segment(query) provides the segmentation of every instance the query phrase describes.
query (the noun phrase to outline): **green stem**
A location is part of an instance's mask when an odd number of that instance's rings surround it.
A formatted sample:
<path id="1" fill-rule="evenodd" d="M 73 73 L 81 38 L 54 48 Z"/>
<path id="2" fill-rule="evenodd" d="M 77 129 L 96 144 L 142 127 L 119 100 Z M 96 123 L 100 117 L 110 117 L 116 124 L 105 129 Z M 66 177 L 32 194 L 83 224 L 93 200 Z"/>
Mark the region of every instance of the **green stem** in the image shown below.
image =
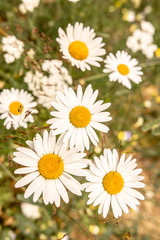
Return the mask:
<path id="1" fill-rule="evenodd" d="M 16 180 L 15 176 L 11 173 L 3 163 L 1 163 L 0 167 L 1 165 L 1 167 L 7 174 L 9 176 L 13 179 L 12 180 L 16 181 Z"/>
<path id="2" fill-rule="evenodd" d="M 140 65 L 142 68 L 150 66 L 159 65 L 160 63 L 160 61 L 151 61 L 153 62 L 148 62 L 140 64 Z"/>
<path id="3" fill-rule="evenodd" d="M 96 80 L 97 79 L 106 77 L 109 75 L 106 73 L 100 73 L 102 74 L 97 74 L 93 76 L 90 76 L 85 78 L 85 77 L 80 79 L 74 80 L 76 81 L 80 81 L 82 79 L 86 81 Z"/>
<path id="4" fill-rule="evenodd" d="M 96 238 L 92 236 L 89 232 L 86 231 L 80 223 L 69 215 L 63 210 L 62 209 L 62 208 L 59 209 L 69 218 L 79 226 L 80 226 L 80 227 L 84 233 L 88 235 L 89 239 L 94 240 L 96 240 Z"/>

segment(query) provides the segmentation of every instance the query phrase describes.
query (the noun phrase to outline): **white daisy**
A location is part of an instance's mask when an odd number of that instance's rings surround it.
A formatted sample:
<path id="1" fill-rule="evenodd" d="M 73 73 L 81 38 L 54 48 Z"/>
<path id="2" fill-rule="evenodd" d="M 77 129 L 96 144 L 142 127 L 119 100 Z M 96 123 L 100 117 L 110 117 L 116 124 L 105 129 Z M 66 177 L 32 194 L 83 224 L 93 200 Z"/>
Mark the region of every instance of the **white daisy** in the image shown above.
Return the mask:
<path id="1" fill-rule="evenodd" d="M 108 103 L 102 104 L 103 102 L 102 100 L 95 102 L 98 94 L 98 89 L 94 93 L 91 85 L 88 85 L 83 95 L 82 87 L 79 84 L 77 91 L 77 96 L 72 88 L 65 89 L 63 94 L 59 92 L 57 94 L 57 102 L 51 102 L 51 105 L 57 110 L 52 112 L 51 111 L 51 115 L 55 117 L 47 121 L 48 124 L 51 124 L 50 129 L 54 129 L 53 134 L 55 135 L 65 133 L 64 142 L 69 141 L 70 148 L 73 148 L 73 146 L 81 146 L 84 148 L 89 149 L 89 138 L 96 147 L 99 141 L 97 135 L 93 128 L 102 132 L 108 133 L 109 128 L 100 122 L 107 122 L 112 119 L 109 112 L 102 112 L 112 104 Z"/>
<path id="2" fill-rule="evenodd" d="M 14 129 L 18 129 L 16 128 L 21 127 L 27 128 L 27 122 L 34 122 L 33 115 L 31 114 L 39 112 L 33 107 L 37 106 L 37 102 L 33 102 L 33 96 L 26 91 L 12 88 L 10 90 L 8 89 L 4 89 L 0 94 L 0 117 L 1 119 L 5 119 L 4 124 L 8 130 L 12 125 Z"/>
<path id="3" fill-rule="evenodd" d="M 90 192 L 89 197 L 87 204 L 93 204 L 93 206 L 99 205 L 98 214 L 104 213 L 103 214 L 104 219 L 107 215 L 109 210 L 110 204 L 115 218 L 122 217 L 122 210 L 127 214 L 129 211 L 128 207 L 134 209 L 141 203 L 136 199 L 144 200 L 144 196 L 133 188 L 142 188 L 145 186 L 143 183 L 139 182 L 145 178 L 139 175 L 142 171 L 142 169 L 135 169 L 137 165 L 136 163 L 136 159 L 132 159 L 131 154 L 125 161 L 125 154 L 122 155 L 120 160 L 117 151 L 113 148 L 113 152 L 109 149 L 104 149 L 104 155 L 101 155 L 99 160 L 98 156 L 94 158 L 95 163 L 90 163 L 90 174 L 86 178 L 89 182 L 85 183 L 84 186 L 86 188 L 86 192 Z"/>
<path id="4" fill-rule="evenodd" d="M 75 66 L 83 71 L 85 71 L 85 69 L 89 70 L 91 69 L 89 65 L 94 65 L 92 66 L 100 67 L 99 61 L 100 62 L 104 60 L 100 57 L 106 53 L 105 49 L 103 49 L 104 43 L 102 43 L 102 38 L 100 37 L 95 38 L 96 34 L 95 35 L 94 29 L 90 29 L 90 27 L 83 27 L 83 24 L 81 23 L 76 22 L 74 26 L 70 24 L 68 25 L 66 29 L 66 34 L 60 27 L 58 31 L 60 37 L 56 39 L 57 41 L 60 45 L 60 50 L 63 54 L 63 58 L 67 59 L 71 62 L 72 66 Z"/>
<path id="5" fill-rule="evenodd" d="M 106 73 L 110 73 L 109 78 L 110 81 L 117 81 L 126 87 L 130 89 L 131 89 L 131 81 L 132 81 L 137 84 L 141 82 L 142 80 L 141 75 L 143 75 L 143 72 L 140 70 L 143 69 L 139 66 L 137 66 L 138 62 L 135 58 L 131 59 L 131 57 L 127 52 L 123 51 L 118 51 L 115 56 L 111 53 L 106 57 L 105 64 L 105 68 L 103 71 Z"/>
<path id="6" fill-rule="evenodd" d="M 20 168 L 15 171 L 15 174 L 27 174 L 16 183 L 15 187 L 18 188 L 29 184 L 25 192 L 24 197 L 27 198 L 33 194 L 33 201 L 36 202 L 39 198 L 42 193 L 43 195 L 43 200 L 46 205 L 50 203 L 53 204 L 54 202 L 57 207 L 61 206 L 60 205 L 61 197 L 67 204 L 69 201 L 67 190 L 71 191 L 74 194 L 81 196 L 81 192 L 83 189 L 82 185 L 74 178 L 70 174 L 78 176 L 85 176 L 88 172 L 84 169 L 90 161 L 82 158 L 87 154 L 83 153 L 79 153 L 80 148 L 74 148 L 71 150 L 68 149 L 68 145 L 63 143 L 63 136 L 60 136 L 56 143 L 56 138 L 50 131 L 49 135 L 46 129 L 43 134 L 43 139 L 38 133 L 32 142 L 31 140 L 26 142 L 30 148 L 21 147 L 17 148 L 17 152 L 13 152 L 14 156 L 13 161 L 24 166 L 23 168 Z"/>

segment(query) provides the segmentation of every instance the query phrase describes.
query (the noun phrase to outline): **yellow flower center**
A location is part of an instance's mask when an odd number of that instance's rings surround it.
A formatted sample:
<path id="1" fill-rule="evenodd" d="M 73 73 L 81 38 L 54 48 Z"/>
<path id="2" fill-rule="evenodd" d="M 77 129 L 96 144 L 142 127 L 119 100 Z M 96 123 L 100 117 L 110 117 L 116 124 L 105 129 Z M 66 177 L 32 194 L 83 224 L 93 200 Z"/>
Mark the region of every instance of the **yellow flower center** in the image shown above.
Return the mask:
<path id="1" fill-rule="evenodd" d="M 64 164 L 63 161 L 58 155 L 54 154 L 46 154 L 39 160 L 38 165 L 38 169 L 40 173 L 44 178 L 49 179 L 55 179 L 59 177 L 62 173 L 64 168 Z"/>
<path id="2" fill-rule="evenodd" d="M 155 50 L 155 56 L 159 58 L 160 58 L 160 48 L 157 48 L 156 52 Z"/>
<path id="3" fill-rule="evenodd" d="M 83 60 L 87 58 L 89 53 L 89 51 L 87 45 L 83 42 L 79 41 L 76 41 L 72 42 L 69 46 L 69 52 L 72 57 L 78 60 Z"/>
<path id="4" fill-rule="evenodd" d="M 108 173 L 104 176 L 103 181 L 103 186 L 106 191 L 110 194 L 112 195 L 115 194 L 119 193 L 122 189 L 124 184 L 123 178 L 122 177 L 120 173 L 119 175 L 119 173 L 115 171 L 112 171 Z"/>
<path id="5" fill-rule="evenodd" d="M 13 102 L 9 105 L 9 109 L 12 114 L 17 115 L 21 114 L 21 113 L 23 110 L 23 106 L 20 102 L 16 101 L 14 102 Z"/>
<path id="6" fill-rule="evenodd" d="M 129 69 L 127 65 L 123 64 L 119 64 L 117 67 L 117 68 L 120 74 L 121 73 L 123 75 L 127 75 L 129 73 Z"/>
<path id="7" fill-rule="evenodd" d="M 73 108 L 70 113 L 69 116 L 70 122 L 76 127 L 82 128 L 87 126 L 90 123 L 91 119 L 91 114 L 89 110 L 85 107 L 83 106 L 80 106 Z"/>

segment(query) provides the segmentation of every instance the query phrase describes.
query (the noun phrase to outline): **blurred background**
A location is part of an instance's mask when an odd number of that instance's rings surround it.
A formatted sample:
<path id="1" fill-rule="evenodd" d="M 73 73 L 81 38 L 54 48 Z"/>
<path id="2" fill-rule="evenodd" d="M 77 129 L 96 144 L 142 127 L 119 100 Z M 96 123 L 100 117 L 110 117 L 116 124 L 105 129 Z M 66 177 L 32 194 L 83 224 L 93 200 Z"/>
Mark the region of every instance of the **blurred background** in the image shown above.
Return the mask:
<path id="1" fill-rule="evenodd" d="M 38 108 L 39 114 L 34 117 L 35 121 L 25 130 L 21 128 L 17 130 L 6 130 L 3 124 L 3 120 L 0 120 L 0 239 L 5 240 L 62 240 L 72 239 L 85 240 L 89 239 L 106 240 L 128 239 L 137 240 L 159 240 L 160 232 L 159 224 L 160 206 L 160 194 L 159 190 L 160 182 L 160 69 L 160 54 L 155 50 L 152 57 L 148 57 L 140 51 L 134 52 L 126 46 L 127 38 L 132 35 L 135 30 L 139 28 L 141 20 L 150 21 L 155 29 L 153 43 L 160 49 L 160 31 L 159 27 L 160 17 L 160 0 L 81 0 L 75 3 L 67 0 L 41 0 L 38 6 L 32 11 L 25 11 L 20 5 L 22 0 L 0 0 L 0 90 L 11 87 L 28 90 L 28 85 L 24 81 L 25 74 L 29 71 L 34 71 L 38 65 L 45 59 L 61 59 L 72 77 L 74 90 L 79 83 L 84 87 L 91 83 L 94 89 L 99 89 L 99 98 L 111 103 L 110 111 L 113 119 L 108 124 L 110 130 L 108 134 L 99 134 L 100 141 L 98 147 L 92 147 L 87 153 L 90 159 L 101 154 L 104 147 L 117 149 L 120 155 L 125 152 L 136 157 L 138 164 L 143 170 L 142 174 L 145 178 L 146 187 L 141 191 L 146 198 L 141 204 L 136 211 L 131 210 L 129 214 L 117 220 L 113 218 L 111 211 L 105 220 L 100 214 L 99 216 L 96 207 L 86 205 L 88 195 L 84 193 L 81 198 L 70 194 L 70 201 L 68 205 L 63 202 L 58 210 L 53 206 L 45 206 L 41 200 L 34 205 L 31 198 L 23 199 L 24 189 L 15 189 L 14 185 L 18 178 L 13 172 L 18 166 L 12 162 L 13 153 L 18 146 L 25 146 L 25 140 L 32 140 L 37 132 L 42 133 L 44 128 L 49 126 L 45 123 L 50 117 L 50 112 L 52 108 L 48 109 L 39 104 Z M 110 51 L 115 54 L 117 50 L 124 50 L 137 59 L 142 67 L 144 73 L 142 82 L 138 85 L 132 84 L 131 91 L 119 84 L 111 82 L 103 73 L 104 64 L 101 68 L 92 67 L 91 71 L 82 72 L 63 60 L 56 41 L 59 27 L 65 29 L 68 23 L 74 24 L 77 21 L 94 28 L 97 35 L 103 38 L 107 55 Z M 8 35 L 14 35 L 25 44 L 25 49 L 21 58 L 10 64 L 6 63 L 2 49 L 2 39 Z M 28 52 L 31 48 L 34 52 L 34 60 L 28 59 Z"/>

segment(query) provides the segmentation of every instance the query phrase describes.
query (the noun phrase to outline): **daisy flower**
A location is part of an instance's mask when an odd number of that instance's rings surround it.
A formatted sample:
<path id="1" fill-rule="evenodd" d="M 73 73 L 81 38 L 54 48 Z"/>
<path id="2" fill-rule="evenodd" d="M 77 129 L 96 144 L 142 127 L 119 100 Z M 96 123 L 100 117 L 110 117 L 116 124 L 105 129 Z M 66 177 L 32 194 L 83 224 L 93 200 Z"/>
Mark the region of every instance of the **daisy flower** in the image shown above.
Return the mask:
<path id="1" fill-rule="evenodd" d="M 87 204 L 93 204 L 93 206 L 99 205 L 98 213 L 101 214 L 102 212 L 105 219 L 109 210 L 110 204 L 115 218 L 122 217 L 122 210 L 127 214 L 129 211 L 128 207 L 133 208 L 131 209 L 136 209 L 136 205 L 138 205 L 141 203 L 136 199 L 144 200 L 144 196 L 133 188 L 142 188 L 145 186 L 143 183 L 139 182 L 145 178 L 139 175 L 142 171 L 142 169 L 135 169 L 137 165 L 136 163 L 136 159 L 132 159 L 131 154 L 125 161 L 125 154 L 122 155 L 120 160 L 117 151 L 113 148 L 113 152 L 109 149 L 104 149 L 104 154 L 100 156 L 100 159 L 97 157 L 94 158 L 94 163 L 90 163 L 90 174 L 85 178 L 89 181 L 83 185 L 86 189 L 86 192 L 90 192 L 89 197 Z"/>
<path id="2" fill-rule="evenodd" d="M 72 66 L 75 66 L 83 71 L 85 71 L 85 69 L 89 70 L 91 69 L 89 65 L 94 65 L 92 66 L 100 67 L 99 61 L 100 62 L 104 60 L 99 56 L 103 56 L 106 52 L 104 48 L 103 50 L 104 43 L 102 43 L 102 38 L 100 37 L 95 38 L 96 34 L 95 35 L 94 29 L 90 29 L 90 27 L 83 27 L 83 24 L 81 23 L 76 22 L 74 26 L 70 25 L 69 23 L 66 29 L 66 34 L 60 27 L 58 31 L 60 37 L 56 39 L 57 41 L 60 45 L 60 51 L 62 52 L 63 56 L 64 59 L 68 59 L 71 62 Z"/>
<path id="3" fill-rule="evenodd" d="M 130 89 L 131 89 L 131 81 L 132 81 L 137 84 L 141 82 L 142 80 L 141 75 L 143 75 L 143 72 L 140 70 L 143 69 L 139 66 L 137 66 L 138 62 L 135 58 L 131 59 L 131 57 L 127 52 L 123 51 L 118 51 L 115 56 L 111 53 L 106 57 L 105 64 L 105 68 L 103 71 L 106 73 L 110 73 L 109 78 L 110 81 L 117 81 L 126 87 Z"/>
<path id="4" fill-rule="evenodd" d="M 64 90 L 64 94 L 57 92 L 57 102 L 51 102 L 51 104 L 57 111 L 51 112 L 51 115 L 55 117 L 47 121 L 48 124 L 51 124 L 50 129 L 54 129 L 53 134 L 56 135 L 60 134 L 65 133 L 64 142 L 69 141 L 70 148 L 72 148 L 79 145 L 89 150 L 89 138 L 96 147 L 98 142 L 100 142 L 94 129 L 107 133 L 109 130 L 109 128 L 100 122 L 107 122 L 112 119 L 109 112 L 102 112 L 112 104 L 108 103 L 102 104 L 103 102 L 102 100 L 95 102 L 98 94 L 98 89 L 94 93 L 91 85 L 88 85 L 83 95 L 82 87 L 79 84 L 76 95 L 72 88 L 66 89 Z"/>
<path id="5" fill-rule="evenodd" d="M 33 107 L 37 106 L 37 102 L 34 102 L 33 99 L 32 95 L 22 89 L 22 90 L 11 88 L 10 90 L 8 89 L 4 89 L 0 94 L 0 117 L 1 119 L 5 119 L 4 124 L 8 130 L 12 125 L 14 129 L 18 129 L 16 128 L 21 127 L 27 128 L 27 122 L 32 122 L 33 124 L 34 120 L 32 114 L 33 113 L 37 113 L 38 111 Z"/>
<path id="6" fill-rule="evenodd" d="M 29 184 L 25 192 L 24 197 L 27 198 L 33 194 L 33 201 L 36 202 L 39 198 L 42 193 L 43 195 L 43 200 L 46 205 L 50 203 L 53 204 L 54 202 L 57 207 L 61 206 L 60 205 L 61 197 L 67 204 L 69 201 L 67 190 L 71 191 L 74 194 L 81 196 L 81 192 L 83 189 L 82 185 L 74 178 L 70 174 L 78 176 L 86 176 L 87 171 L 82 168 L 85 168 L 90 161 L 82 158 L 87 154 L 83 153 L 79 153 L 79 148 L 68 149 L 68 144 L 63 144 L 63 136 L 62 134 L 56 143 L 56 137 L 52 133 L 45 130 L 43 134 L 43 139 L 38 133 L 32 141 L 27 141 L 26 143 L 30 148 L 21 147 L 17 148 L 17 152 L 12 153 L 16 156 L 12 159 L 17 163 L 25 166 L 16 170 L 15 169 L 15 174 L 27 174 L 16 183 L 15 187 L 18 188 Z"/>

